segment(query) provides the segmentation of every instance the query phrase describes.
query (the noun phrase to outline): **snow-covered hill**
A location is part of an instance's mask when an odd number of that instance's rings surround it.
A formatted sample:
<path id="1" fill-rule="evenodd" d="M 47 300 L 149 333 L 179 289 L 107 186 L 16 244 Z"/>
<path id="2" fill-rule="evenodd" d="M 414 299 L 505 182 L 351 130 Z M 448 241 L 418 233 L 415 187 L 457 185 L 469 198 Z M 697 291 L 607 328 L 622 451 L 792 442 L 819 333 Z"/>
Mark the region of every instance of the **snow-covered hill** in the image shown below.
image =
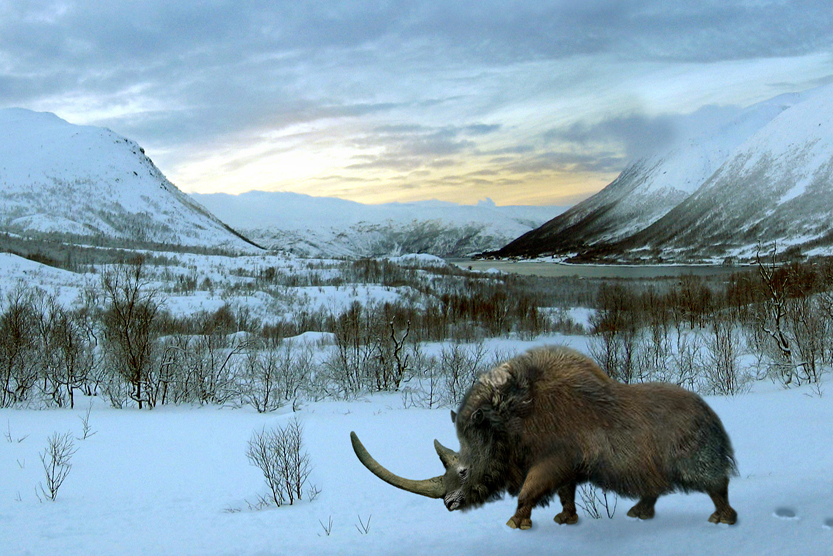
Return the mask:
<path id="1" fill-rule="evenodd" d="M 428 253 L 444 257 L 462 256 L 498 248 L 514 238 L 534 228 L 563 211 L 563 207 L 517 206 L 499 207 L 487 199 L 474 206 L 435 201 L 370 205 L 334 198 L 313 197 L 294 193 L 253 191 L 239 195 L 217 194 L 193 194 L 194 198 L 224 221 L 264 247 L 286 251 L 305 256 L 344 256 L 351 257 L 396 255 L 404 253 Z"/>
<path id="2" fill-rule="evenodd" d="M 253 246 L 169 182 L 136 143 L 107 129 L 73 125 L 52 114 L 13 108 L 0 110 L 0 231 L 30 237 L 48 236 L 71 240 L 115 239 L 129 244 L 137 242 L 252 250 Z"/>
<path id="3" fill-rule="evenodd" d="M 573 255 L 579 260 L 597 259 L 669 261 L 715 261 L 727 256 L 750 256 L 760 241 L 804 246 L 808 250 L 828 243 L 825 236 L 832 231 L 830 213 L 833 202 L 830 166 L 833 161 L 833 127 L 827 119 L 833 109 L 833 85 L 802 93 L 782 95 L 747 108 L 703 128 L 698 114 L 692 115 L 688 127 L 667 150 L 636 161 L 604 190 L 501 249 L 499 253 L 504 256 Z"/>

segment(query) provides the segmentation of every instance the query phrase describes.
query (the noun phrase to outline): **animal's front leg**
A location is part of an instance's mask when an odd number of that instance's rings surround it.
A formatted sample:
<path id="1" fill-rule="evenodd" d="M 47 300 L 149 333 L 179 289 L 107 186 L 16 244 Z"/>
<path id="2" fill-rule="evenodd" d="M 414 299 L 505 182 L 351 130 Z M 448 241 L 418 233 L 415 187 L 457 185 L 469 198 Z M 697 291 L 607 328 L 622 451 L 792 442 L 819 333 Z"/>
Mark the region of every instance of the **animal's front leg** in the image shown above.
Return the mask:
<path id="1" fill-rule="evenodd" d="M 518 497 L 518 506 L 516 512 L 507 523 L 510 528 L 523 530 L 531 528 L 531 512 L 541 499 L 554 491 L 558 486 L 560 481 L 554 465 L 540 464 L 531 468 L 527 474 Z"/>
<path id="2" fill-rule="evenodd" d="M 521 509 L 520 506 L 515 514 L 507 521 L 506 525 L 513 529 L 519 529 L 523 530 L 530 529 L 532 524 L 531 519 L 531 507 Z"/>

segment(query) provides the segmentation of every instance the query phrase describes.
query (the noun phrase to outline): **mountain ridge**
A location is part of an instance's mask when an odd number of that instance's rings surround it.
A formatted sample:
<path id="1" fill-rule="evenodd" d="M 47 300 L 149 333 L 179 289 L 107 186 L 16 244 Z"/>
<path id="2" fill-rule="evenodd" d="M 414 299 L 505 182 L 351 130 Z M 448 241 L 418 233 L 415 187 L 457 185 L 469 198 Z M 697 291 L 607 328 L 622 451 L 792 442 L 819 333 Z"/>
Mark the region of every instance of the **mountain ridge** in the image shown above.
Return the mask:
<path id="1" fill-rule="evenodd" d="M 504 257 L 530 257 L 551 256 L 577 262 L 718 262 L 753 258 L 760 242 L 779 244 L 809 254 L 827 254 L 825 235 L 830 232 L 831 212 L 823 207 L 833 205 L 829 167 L 833 161 L 833 127 L 824 115 L 833 112 L 833 85 L 781 96 L 747 107 L 697 136 L 683 136 L 674 147 L 631 163 L 614 181 L 595 195 L 489 255 Z M 793 209 L 785 209 L 791 201 Z"/>
<path id="2" fill-rule="evenodd" d="M 554 206 L 497 206 L 488 198 L 475 205 L 464 205 L 436 200 L 372 205 L 336 198 L 320 197 L 288 192 L 251 191 L 240 195 L 220 194 L 191 194 L 201 204 L 253 240 L 267 248 L 287 251 L 297 255 L 313 257 L 324 256 L 367 257 L 399 255 L 407 253 L 426 253 L 446 257 L 460 257 L 498 248 L 515 237 L 540 225 L 565 208 Z"/>

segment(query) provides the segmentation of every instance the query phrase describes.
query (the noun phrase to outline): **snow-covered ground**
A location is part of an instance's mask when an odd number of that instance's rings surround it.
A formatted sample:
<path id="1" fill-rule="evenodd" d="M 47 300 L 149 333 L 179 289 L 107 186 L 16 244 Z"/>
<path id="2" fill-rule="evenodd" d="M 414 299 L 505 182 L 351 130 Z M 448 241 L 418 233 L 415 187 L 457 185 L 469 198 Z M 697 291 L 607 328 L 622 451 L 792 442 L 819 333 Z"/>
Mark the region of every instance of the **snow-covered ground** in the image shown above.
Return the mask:
<path id="1" fill-rule="evenodd" d="M 164 407 L 149 411 L 111 409 L 100 399 L 93 400 L 88 422 L 94 435 L 76 442 L 73 466 L 55 501 L 38 500 L 37 487 L 45 479 L 39 456 L 53 431 L 81 437 L 89 400 L 81 400 L 75 410 L 0 410 L 0 549 L 4 555 L 112 555 L 447 554 L 671 554 L 826 555 L 833 549 L 833 452 L 827 439 L 833 438 L 833 398 L 802 389 L 786 390 L 760 382 L 752 393 L 735 397 L 712 397 L 707 400 L 722 418 L 735 446 L 741 474 L 730 484 L 730 499 L 740 516 L 736 526 L 714 525 L 705 521 L 714 508 L 706 494 L 671 494 L 660 499 L 655 519 L 644 522 L 625 517 L 630 501 L 620 500 L 613 519 L 594 520 L 582 515 L 577 526 L 558 526 L 551 520 L 558 507 L 535 509 L 531 531 L 514 531 L 503 525 L 514 512 L 515 499 L 508 498 L 466 513 L 448 513 L 440 501 L 419 497 L 390 487 L 372 476 L 353 456 L 348 433 L 355 430 L 372 454 L 390 469 L 405 476 L 423 479 L 443 471 L 431 445 L 434 438 L 451 447 L 458 446 L 447 410 L 405 409 L 399 394 L 369 396 L 355 401 L 308 403 L 296 414 L 304 428 L 304 440 L 314 468 L 310 479 L 321 491 L 315 500 L 258 510 L 250 508 L 267 491 L 260 472 L 245 457 L 247 442 L 255 430 L 288 422 L 292 410 L 260 415 L 250 408 Z M 581 348 L 583 338 L 544 338 L 535 342 L 503 341 L 500 346 L 522 350 L 536 343 L 560 341 Z M 359 532 L 370 520 L 367 534 Z"/>
<path id="2" fill-rule="evenodd" d="M 61 303 L 68 304 L 77 300 L 86 284 L 92 281 L 91 277 L 48 266 L 8 253 L 0 253 L 0 292 L 7 292 L 17 287 L 36 286 L 54 293 Z"/>

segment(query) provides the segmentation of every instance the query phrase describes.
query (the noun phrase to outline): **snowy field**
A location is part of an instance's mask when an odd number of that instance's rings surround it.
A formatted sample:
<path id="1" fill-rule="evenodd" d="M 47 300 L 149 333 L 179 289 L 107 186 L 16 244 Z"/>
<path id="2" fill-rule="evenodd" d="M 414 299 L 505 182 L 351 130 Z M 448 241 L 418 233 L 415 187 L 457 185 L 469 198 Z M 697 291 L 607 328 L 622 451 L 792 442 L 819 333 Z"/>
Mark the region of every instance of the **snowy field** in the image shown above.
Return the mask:
<path id="1" fill-rule="evenodd" d="M 443 472 L 431 446 L 434 438 L 451 447 L 458 446 L 447 410 L 405 409 L 399 394 L 376 395 L 349 402 L 308 403 L 296 414 L 303 424 L 305 443 L 314 468 L 310 479 L 321 491 L 314 501 L 256 510 L 251 507 L 267 490 L 259 470 L 244 455 L 252 431 L 289 421 L 292 411 L 258 415 L 252 408 L 164 407 L 149 411 L 111 409 L 96 398 L 88 418 L 92 436 L 77 440 L 73 466 L 55 501 L 40 501 L 36 489 L 44 475 L 39 458 L 49 435 L 69 431 L 80 438 L 89 402 L 83 399 L 75 410 L 1 410 L 0 422 L 0 552 L 9 555 L 103 555 L 458 554 L 676 554 L 823 555 L 833 553 L 833 447 L 833 398 L 802 389 L 784 390 L 761 382 L 752 394 L 707 398 L 724 422 L 734 444 L 741 474 L 730 484 L 730 500 L 740 514 L 737 526 L 714 525 L 705 521 L 714 508 L 705 494 L 673 494 L 660 499 L 654 520 L 642 522 L 626 517 L 629 500 L 620 500 L 613 518 L 594 520 L 582 515 L 577 526 L 558 526 L 552 520 L 556 507 L 535 509 L 531 531 L 511 530 L 503 524 L 514 512 L 515 499 L 508 498 L 466 513 L 448 513 L 442 503 L 394 489 L 372 476 L 353 456 L 348 433 L 356 430 L 372 454 L 393 471 L 412 478 L 426 478 Z M 562 338 L 580 348 L 581 338 Z M 535 343 L 515 343 L 519 351 Z"/>
<path id="2" fill-rule="evenodd" d="M 706 522 L 714 507 L 706 494 L 673 494 L 660 498 L 655 519 L 642 522 L 625 516 L 633 502 L 620 499 L 613 517 L 594 520 L 579 510 L 579 524 L 561 527 L 551 520 L 560 507 L 534 509 L 531 531 L 510 530 L 504 523 L 514 513 L 516 500 L 508 498 L 465 513 L 447 511 L 441 502 L 400 491 L 378 480 L 357 461 L 348 434 L 355 430 L 373 456 L 395 473 L 418 480 L 443 472 L 432 446 L 433 438 L 452 448 L 458 447 L 448 410 L 410 408 L 401 394 L 367 395 L 351 401 L 303 402 L 294 414 L 291 407 L 260 415 L 252 407 L 160 406 L 152 410 L 112 409 L 103 397 L 76 399 L 76 409 L 0 409 L 0 555 L 143 555 L 468 554 L 767 555 L 833 555 L 833 394 L 826 387 L 785 389 L 769 382 L 756 382 L 748 395 L 706 398 L 721 417 L 734 445 L 741 475 L 730 483 L 730 500 L 740 519 L 734 527 Z M 224 303 L 247 305 L 261 318 L 291 309 L 292 303 L 345 307 L 351 302 L 410 295 L 406 288 L 306 286 L 261 294 L 223 294 L 221 290 L 244 280 L 229 269 L 271 267 L 302 268 L 302 263 L 293 259 L 182 257 L 165 270 L 169 274 L 210 276 L 217 292 L 169 293 L 166 307 L 176 313 L 215 309 Z M 258 508 L 258 499 L 269 492 L 260 471 L 246 459 L 247 443 L 255 431 L 288 423 L 294 416 L 300 420 L 313 469 L 308 482 L 321 491 L 314 499 L 276 507 Z M 68 304 L 96 279 L 49 268 L 7 254 L 0 256 L 0 283 L 5 293 L 18 282 L 42 285 Z M 40 488 L 45 479 L 40 457 L 53 433 L 71 433 L 76 450 L 71 469 L 54 502 L 46 499 Z M 586 337 L 554 335 L 524 341 L 513 337 L 485 341 L 489 352 L 521 352 L 535 345 L 559 343 L 587 352 Z M 587 321 L 586 310 L 574 310 L 576 320 Z M 310 272 L 330 273 L 325 265 Z M 84 439 L 84 420 L 90 428 Z"/>

